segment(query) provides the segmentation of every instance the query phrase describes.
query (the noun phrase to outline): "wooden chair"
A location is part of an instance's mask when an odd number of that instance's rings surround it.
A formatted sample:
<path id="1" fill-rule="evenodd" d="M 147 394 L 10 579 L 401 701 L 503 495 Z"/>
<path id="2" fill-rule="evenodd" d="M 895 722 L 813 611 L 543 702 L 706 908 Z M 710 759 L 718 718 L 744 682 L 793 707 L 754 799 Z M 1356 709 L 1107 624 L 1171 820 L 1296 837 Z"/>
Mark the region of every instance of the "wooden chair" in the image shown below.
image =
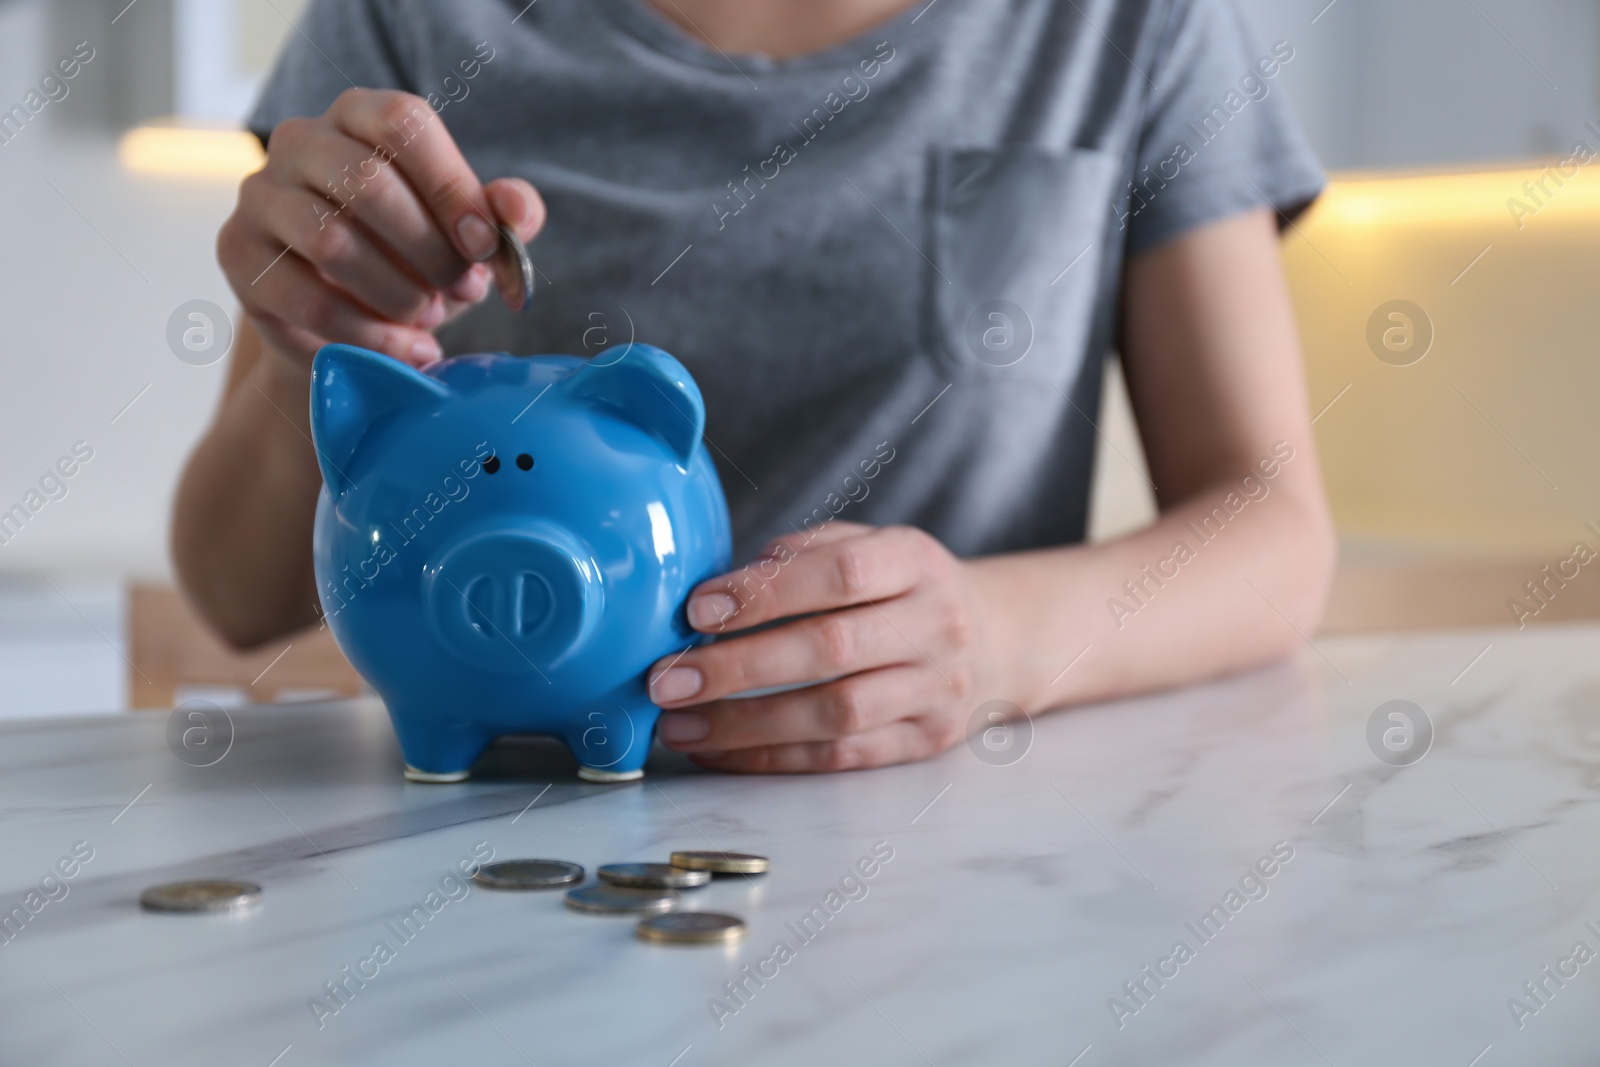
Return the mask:
<path id="1" fill-rule="evenodd" d="M 129 692 L 134 709 L 172 708 L 184 690 L 236 690 L 249 703 L 266 703 L 318 694 L 354 696 L 366 691 L 365 684 L 344 657 L 326 628 L 308 630 L 255 652 L 243 654 L 229 648 L 209 631 L 175 588 L 161 584 L 133 584 L 128 595 Z"/>

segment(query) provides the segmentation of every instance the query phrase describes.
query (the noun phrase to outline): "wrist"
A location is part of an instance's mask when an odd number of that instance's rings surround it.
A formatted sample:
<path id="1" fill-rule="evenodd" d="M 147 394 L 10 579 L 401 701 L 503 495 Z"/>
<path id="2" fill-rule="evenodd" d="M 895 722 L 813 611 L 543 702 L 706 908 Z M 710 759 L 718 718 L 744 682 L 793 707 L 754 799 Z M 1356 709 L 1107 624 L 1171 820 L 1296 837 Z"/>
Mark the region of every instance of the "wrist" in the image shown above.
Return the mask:
<path id="1" fill-rule="evenodd" d="M 228 403 L 235 408 L 231 434 L 236 444 L 254 454 L 264 477 L 287 485 L 304 486 L 313 491 L 322 480 L 311 443 L 310 404 L 311 372 L 305 361 L 278 350 L 262 338 L 260 355 L 250 368 L 247 377 Z"/>
<path id="2" fill-rule="evenodd" d="M 961 565 L 966 574 L 975 620 L 977 669 L 973 696 L 981 702 L 995 699 L 1011 701 L 1032 712 L 1027 683 L 1019 666 L 1027 654 L 1021 646 L 1030 636 L 1017 624 L 1020 615 L 1006 574 L 995 558 L 963 561 Z"/>
<path id="3" fill-rule="evenodd" d="M 1012 701 L 1031 714 L 1080 701 L 1094 688 L 1085 683 L 1090 672 L 1082 661 L 1094 657 L 1094 650 L 1082 655 L 1095 636 L 1081 608 L 1082 596 L 1073 591 L 1086 560 L 1078 548 L 990 557 L 965 563 L 980 619 L 979 629 L 983 635 L 984 679 L 996 698 Z"/>
<path id="4" fill-rule="evenodd" d="M 276 404 L 291 403 L 298 411 L 309 397 L 310 369 L 306 360 L 284 352 L 263 337 L 261 341 L 261 356 L 251 369 L 251 382 Z"/>

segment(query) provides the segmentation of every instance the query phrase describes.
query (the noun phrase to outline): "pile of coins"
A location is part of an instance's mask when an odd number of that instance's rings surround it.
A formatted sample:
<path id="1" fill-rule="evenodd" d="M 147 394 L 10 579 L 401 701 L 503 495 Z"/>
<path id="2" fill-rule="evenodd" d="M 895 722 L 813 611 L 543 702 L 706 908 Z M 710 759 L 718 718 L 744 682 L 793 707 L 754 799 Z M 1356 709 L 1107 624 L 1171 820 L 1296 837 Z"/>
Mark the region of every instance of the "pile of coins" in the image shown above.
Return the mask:
<path id="1" fill-rule="evenodd" d="M 702 911 L 674 911 L 683 899 L 683 891 L 706 886 L 715 875 L 750 875 L 767 873 L 771 863 L 765 856 L 711 851 L 675 851 L 667 863 L 612 863 L 597 868 L 597 883 L 584 885 L 586 871 L 580 864 L 550 859 L 519 859 L 494 862 L 479 867 L 472 880 L 484 888 L 521 891 L 566 888 L 565 905 L 575 912 L 602 915 L 640 915 L 636 933 L 643 940 L 684 944 L 728 943 L 744 936 L 748 927 L 738 916 Z M 223 880 L 200 880 L 157 885 L 142 892 L 139 905 L 149 911 L 193 913 L 238 913 L 254 905 L 261 898 L 261 887 L 252 883 Z"/>
<path id="2" fill-rule="evenodd" d="M 682 899 L 682 891 L 706 886 L 715 874 L 758 874 L 767 872 L 771 862 L 765 857 L 748 854 L 699 851 L 672 852 L 669 863 L 614 863 L 598 867 L 596 884 L 582 885 L 585 873 L 580 865 L 558 860 L 510 860 L 486 864 L 473 875 L 474 881 L 486 888 L 532 890 L 577 886 L 565 892 L 567 908 L 586 914 L 643 916 L 636 927 L 638 936 L 646 940 L 677 943 L 717 943 L 737 940 L 746 934 L 746 923 L 736 916 L 702 911 L 674 912 Z"/>

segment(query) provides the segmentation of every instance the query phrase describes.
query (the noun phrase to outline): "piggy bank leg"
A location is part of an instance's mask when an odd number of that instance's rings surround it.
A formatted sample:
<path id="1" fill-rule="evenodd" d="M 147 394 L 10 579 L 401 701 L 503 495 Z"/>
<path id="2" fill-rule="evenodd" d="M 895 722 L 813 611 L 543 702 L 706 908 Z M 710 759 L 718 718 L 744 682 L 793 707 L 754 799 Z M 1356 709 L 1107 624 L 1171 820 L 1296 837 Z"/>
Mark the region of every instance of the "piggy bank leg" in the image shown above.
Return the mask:
<path id="1" fill-rule="evenodd" d="M 444 783 L 465 781 L 470 775 L 470 769 L 491 740 L 480 731 L 440 717 L 436 709 L 428 709 L 415 715 L 391 714 L 405 763 L 406 780 L 425 783 Z"/>
<path id="2" fill-rule="evenodd" d="M 564 739 L 579 764 L 578 775 L 585 780 L 597 782 L 619 782 L 642 778 L 644 765 L 652 742 L 654 726 L 661 710 L 646 699 L 632 705 L 610 704 L 593 707 L 574 718 L 567 728 Z"/>

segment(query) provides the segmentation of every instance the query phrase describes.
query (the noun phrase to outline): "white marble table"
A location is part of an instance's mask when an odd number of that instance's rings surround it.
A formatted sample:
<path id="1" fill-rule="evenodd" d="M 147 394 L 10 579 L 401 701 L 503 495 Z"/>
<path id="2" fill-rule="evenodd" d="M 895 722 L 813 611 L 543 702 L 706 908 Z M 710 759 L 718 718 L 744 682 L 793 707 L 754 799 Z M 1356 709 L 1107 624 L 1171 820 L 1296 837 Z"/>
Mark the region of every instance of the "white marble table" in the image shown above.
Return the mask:
<path id="1" fill-rule="evenodd" d="M 1576 963 L 1573 945 L 1600 948 L 1600 627 L 1558 628 L 1320 641 L 1294 664 L 1175 694 L 1043 717 L 1024 759 L 994 767 L 964 747 L 921 765 L 819 778 L 737 778 L 706 774 L 659 752 L 644 783 L 608 787 L 577 783 L 566 755 L 542 742 L 510 742 L 491 752 L 486 773 L 462 786 L 407 785 L 386 719 L 371 705 L 285 707 L 233 712 L 238 736 L 219 764 L 193 768 L 169 752 L 161 713 L 0 723 L 0 908 L 25 907 L 29 888 L 77 846 L 94 854 L 0 945 L 0 1063 L 26 1065 L 588 1064 L 695 1067 L 702 1064 L 1287 1065 L 1591 1065 L 1600 1060 L 1600 962 Z M 635 940 L 631 922 L 568 913 L 558 894 L 471 893 L 443 905 L 403 941 L 392 926 L 474 850 L 599 863 L 664 857 L 672 848 L 713 847 L 769 853 L 775 870 L 762 880 L 719 880 L 690 903 L 747 915 L 752 935 L 733 949 L 658 948 Z M 187 876 L 245 877 L 266 887 L 260 907 L 239 918 L 153 915 L 136 907 L 142 886 Z M 1366 721 L 1383 701 L 1415 700 L 1437 729 L 1430 752 L 1410 767 L 1386 766 L 1368 749 Z M 893 858 L 831 903 L 827 895 L 874 847 Z M 348 967 L 377 973 L 339 1005 L 324 989 Z M 806 942 L 791 930 L 817 905 L 828 918 Z M 1277 847 L 1271 877 L 1240 880 Z M 755 972 L 740 1003 L 723 986 Z M 393 958 L 364 965 L 382 940 Z M 1538 1002 L 1523 983 L 1544 981 Z"/>

